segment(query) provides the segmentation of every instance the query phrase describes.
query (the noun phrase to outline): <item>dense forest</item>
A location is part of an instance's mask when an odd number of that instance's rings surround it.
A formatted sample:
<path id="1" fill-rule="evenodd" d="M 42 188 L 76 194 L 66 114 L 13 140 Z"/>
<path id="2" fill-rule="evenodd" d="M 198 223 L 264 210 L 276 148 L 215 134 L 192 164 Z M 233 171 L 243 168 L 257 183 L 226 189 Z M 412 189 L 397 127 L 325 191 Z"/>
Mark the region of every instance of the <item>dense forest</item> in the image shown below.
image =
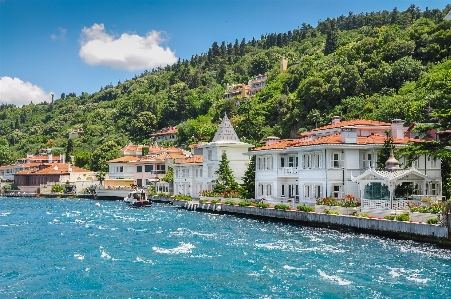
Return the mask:
<path id="1" fill-rule="evenodd" d="M 439 128 L 451 128 L 451 21 L 443 21 L 451 5 L 442 10 L 435 9 L 422 11 L 413 4 L 406 11 L 396 10 L 344 15 L 318 22 L 316 27 L 304 23 L 297 28 L 284 33 L 263 34 L 257 39 L 214 42 L 209 50 L 168 66 L 146 71 L 124 82 L 111 83 L 92 94 L 64 93 L 52 103 L 29 104 L 22 107 L 0 104 L 0 166 L 28 153 L 36 153 L 40 148 L 61 147 L 68 156 L 75 156 L 76 165 L 94 170 L 105 169 L 104 161 L 119 156 L 118 150 L 130 140 L 135 143 L 150 144 L 149 134 L 169 125 L 176 125 L 179 130 L 178 145 L 184 145 L 201 140 L 211 139 L 223 114 L 227 113 L 242 140 L 255 143 L 270 135 L 286 138 L 317 126 L 327 124 L 333 115 L 339 115 L 343 119 L 363 118 L 381 121 L 389 121 L 395 118 L 404 119 L 406 124 L 413 122 L 428 123 Z M 268 74 L 267 86 L 254 97 L 236 106 L 236 99 L 221 100 L 227 84 L 244 83 L 258 74 Z M 281 71 L 279 66 L 280 56 L 288 58 L 288 70 Z M 68 139 L 68 133 L 77 129 L 84 129 L 84 135 Z"/>

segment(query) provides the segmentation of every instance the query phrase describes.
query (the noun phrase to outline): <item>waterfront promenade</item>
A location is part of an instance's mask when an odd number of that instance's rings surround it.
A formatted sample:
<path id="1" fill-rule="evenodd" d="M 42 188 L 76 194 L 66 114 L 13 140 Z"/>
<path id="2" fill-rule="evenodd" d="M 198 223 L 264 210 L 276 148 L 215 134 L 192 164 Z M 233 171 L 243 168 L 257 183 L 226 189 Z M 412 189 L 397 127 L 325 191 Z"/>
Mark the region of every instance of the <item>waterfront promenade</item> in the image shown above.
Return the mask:
<path id="1" fill-rule="evenodd" d="M 190 210 L 219 213 L 244 215 L 274 219 L 280 219 L 298 222 L 304 224 L 315 226 L 331 228 L 345 228 L 375 234 L 399 238 L 438 243 L 451 248 L 451 235 L 449 230 L 451 223 L 447 225 L 432 225 L 424 223 L 405 221 L 388 220 L 381 218 L 376 218 L 358 217 L 347 215 L 339 215 L 311 212 L 304 212 L 293 210 L 277 210 L 273 208 L 266 208 L 248 207 L 218 203 L 201 203 L 198 201 L 174 201 L 174 204 Z"/>

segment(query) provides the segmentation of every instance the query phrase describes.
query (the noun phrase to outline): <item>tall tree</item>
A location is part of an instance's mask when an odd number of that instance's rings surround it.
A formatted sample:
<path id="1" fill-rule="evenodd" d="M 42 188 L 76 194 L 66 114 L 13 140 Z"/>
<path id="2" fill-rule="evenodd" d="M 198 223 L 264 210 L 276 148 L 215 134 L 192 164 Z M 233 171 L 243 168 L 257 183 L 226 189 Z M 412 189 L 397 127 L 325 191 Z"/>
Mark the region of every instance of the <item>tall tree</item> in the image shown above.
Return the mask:
<path id="1" fill-rule="evenodd" d="M 246 199 L 254 199 L 255 197 L 255 167 L 256 157 L 254 154 L 250 159 L 248 167 L 244 175 L 243 180 L 244 194 L 243 194 Z"/>
<path id="2" fill-rule="evenodd" d="M 239 184 L 235 181 L 232 169 L 230 168 L 229 163 L 225 150 L 222 154 L 220 163 L 219 168 L 215 173 L 219 177 L 211 182 L 214 183 L 213 191 L 221 193 L 221 192 L 236 191 L 239 189 Z"/>
<path id="3" fill-rule="evenodd" d="M 332 53 L 335 52 L 338 47 L 338 31 L 336 26 L 336 22 L 337 21 L 334 20 L 330 21 L 330 29 L 327 31 L 326 36 L 326 43 L 324 51 L 324 55 L 327 55 Z"/>

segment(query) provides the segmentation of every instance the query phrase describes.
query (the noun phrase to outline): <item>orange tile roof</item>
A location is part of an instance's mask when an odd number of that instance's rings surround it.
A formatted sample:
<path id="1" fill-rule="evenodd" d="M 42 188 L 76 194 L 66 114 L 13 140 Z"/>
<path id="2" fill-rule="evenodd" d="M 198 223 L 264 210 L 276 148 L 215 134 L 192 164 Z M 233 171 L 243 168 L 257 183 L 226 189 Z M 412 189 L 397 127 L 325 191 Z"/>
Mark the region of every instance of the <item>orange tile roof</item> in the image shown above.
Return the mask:
<path id="1" fill-rule="evenodd" d="M 33 157 L 28 157 L 16 159 L 19 160 L 48 160 L 48 155 L 40 155 L 42 156 L 36 155 L 31 156 Z M 53 155 L 51 156 L 52 160 L 59 160 L 62 158 L 58 155 Z"/>
<path id="2" fill-rule="evenodd" d="M 283 149 L 293 147 L 297 147 L 317 145 L 332 144 L 346 144 L 341 141 L 341 134 L 334 134 L 332 135 L 326 136 L 313 140 L 306 141 L 300 140 L 282 140 L 276 143 L 252 149 L 252 151 L 268 150 L 275 149 Z M 368 136 L 357 136 L 357 145 L 376 144 L 383 144 L 387 136 L 377 134 L 373 134 Z M 405 137 L 403 138 L 394 138 L 393 141 L 394 144 L 400 144 L 405 145 L 411 142 L 424 142 L 426 141 L 412 138 Z"/>
<path id="3" fill-rule="evenodd" d="M 118 158 L 107 161 L 105 162 L 108 163 L 123 163 L 134 162 L 139 160 L 139 158 L 134 156 L 125 156 Z"/>
<path id="4" fill-rule="evenodd" d="M 149 135 L 152 137 L 155 136 L 161 136 L 165 135 L 174 134 L 178 133 L 178 129 L 175 127 L 166 127 L 168 128 L 164 128 L 155 133 Z"/>
<path id="5" fill-rule="evenodd" d="M 46 174 L 68 174 L 70 173 L 68 169 L 70 165 L 63 163 L 53 163 L 51 164 L 46 164 L 47 167 L 44 168 L 40 170 L 35 168 L 31 169 L 24 170 L 16 173 L 15 175 L 28 175 L 37 174 L 41 175 Z M 85 169 L 72 165 L 71 166 L 72 172 L 94 172 L 89 170 Z"/>
<path id="6" fill-rule="evenodd" d="M 372 126 L 391 126 L 391 124 L 389 123 L 376 121 L 363 119 L 356 119 L 358 120 L 341 121 L 335 124 L 332 124 L 321 127 L 316 128 L 311 131 L 326 130 L 324 129 L 338 128 L 346 126 L 359 126 L 363 125 Z"/>
<path id="7" fill-rule="evenodd" d="M 194 163 L 202 163 L 203 161 L 203 155 L 197 155 L 195 156 L 186 158 L 186 159 L 176 162 L 175 163 L 175 164 L 179 164 Z"/>

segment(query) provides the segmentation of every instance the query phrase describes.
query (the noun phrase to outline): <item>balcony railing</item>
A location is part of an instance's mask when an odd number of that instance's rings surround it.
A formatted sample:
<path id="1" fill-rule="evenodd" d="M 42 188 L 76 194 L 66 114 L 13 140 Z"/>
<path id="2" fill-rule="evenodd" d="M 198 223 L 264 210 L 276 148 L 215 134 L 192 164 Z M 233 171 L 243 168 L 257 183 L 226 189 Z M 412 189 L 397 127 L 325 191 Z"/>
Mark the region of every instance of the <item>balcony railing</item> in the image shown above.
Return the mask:
<path id="1" fill-rule="evenodd" d="M 298 168 L 296 167 L 279 167 L 278 172 L 279 175 L 297 175 L 298 173 Z"/>

